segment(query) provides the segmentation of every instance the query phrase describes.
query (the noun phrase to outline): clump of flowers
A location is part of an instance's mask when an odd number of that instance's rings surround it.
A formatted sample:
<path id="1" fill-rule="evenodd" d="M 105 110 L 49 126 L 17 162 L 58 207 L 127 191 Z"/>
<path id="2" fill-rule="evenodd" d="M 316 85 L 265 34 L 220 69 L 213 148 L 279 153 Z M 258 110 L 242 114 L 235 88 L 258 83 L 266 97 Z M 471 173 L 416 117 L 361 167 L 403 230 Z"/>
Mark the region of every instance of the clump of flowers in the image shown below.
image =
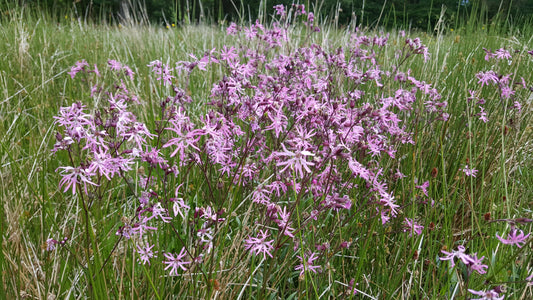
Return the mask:
<path id="1" fill-rule="evenodd" d="M 116 245 L 130 239 L 140 264 L 163 267 L 170 277 L 200 269 L 204 276 L 214 273 L 213 261 L 225 252 L 221 240 L 237 238 L 243 253 L 278 262 L 290 261 L 291 270 L 318 277 L 332 255 L 349 250 L 352 243 L 345 238 L 357 223 L 344 220 L 377 220 L 385 227 L 398 223 L 409 236 L 423 234 L 423 221 L 403 215 L 403 201 L 389 185 L 405 177 L 398 167 L 391 172 L 383 162 L 386 158 L 395 162 L 398 147 L 415 143 L 405 121 L 422 113 L 429 124 L 448 120 L 447 104 L 432 85 L 416 78 L 403 64 L 408 59 L 431 59 L 427 47 L 417 38 L 403 40 L 390 67 L 383 64 L 385 48 L 391 47 L 388 35 L 368 36 L 359 31 L 353 33 L 350 44 L 345 47 L 330 49 L 311 43 L 308 37 L 301 43 L 291 41 L 287 15 L 292 13 L 292 20 L 303 19 L 311 34 L 316 31 L 313 15 L 297 4 L 289 12 L 282 6 L 274 7 L 280 20 L 268 27 L 258 22 L 247 27 L 231 24 L 227 29 L 228 34 L 243 42 L 237 47 L 225 46 L 171 65 L 157 60 L 148 63 L 160 93 L 168 93 L 160 100 L 153 123 L 146 123 L 135 114 L 143 109 L 142 102 L 127 85 L 136 78 L 130 66 L 110 59 L 107 66 L 118 80 L 110 86 L 94 79 L 101 76 L 97 68 L 91 69 L 86 61 L 79 61 L 69 73 L 73 79 L 83 75 L 87 82 L 96 82 L 90 87 L 95 106 L 91 108 L 79 101 L 61 109 L 55 119 L 59 128 L 53 153 L 66 152 L 69 165 L 59 167 L 61 188 L 76 196 L 87 215 L 105 197 L 113 196 L 109 188 L 120 180 L 126 183 L 130 198 L 117 200 L 126 215 L 116 230 Z M 199 110 L 188 90 L 192 72 L 204 72 L 216 67 L 223 74 L 212 85 L 204 107 Z M 472 271 L 484 274 L 487 268 L 477 254 L 467 255 L 462 245 L 457 251 L 443 252 L 453 267 L 457 258 Z M 488 72 L 477 75 L 482 86 L 504 83 L 497 75 Z M 159 243 L 158 234 L 175 236 L 175 242 L 166 249 Z M 427 198 L 430 182 L 426 181 L 416 187 Z M 239 216 L 248 214 L 254 217 L 253 224 L 241 224 Z M 462 170 L 466 175 L 475 177 L 477 171 L 466 166 Z M 316 236 L 326 237 L 313 253 Z M 506 239 L 523 242 L 523 233 Z M 494 57 L 508 57 L 504 52 Z M 349 288 L 356 291 L 352 280 Z"/>

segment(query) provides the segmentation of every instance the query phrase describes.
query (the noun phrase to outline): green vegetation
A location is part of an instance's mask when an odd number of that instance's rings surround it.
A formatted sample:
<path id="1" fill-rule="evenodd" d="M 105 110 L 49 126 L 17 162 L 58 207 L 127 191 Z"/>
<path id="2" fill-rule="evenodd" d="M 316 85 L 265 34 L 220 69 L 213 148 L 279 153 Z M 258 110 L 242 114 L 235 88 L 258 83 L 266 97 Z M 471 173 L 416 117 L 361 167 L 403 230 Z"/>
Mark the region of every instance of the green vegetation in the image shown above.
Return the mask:
<path id="1" fill-rule="evenodd" d="M 291 5 L 292 3 L 303 4 L 321 18 L 325 18 L 338 24 L 346 25 L 354 21 L 360 26 L 384 26 L 388 28 L 415 28 L 431 31 L 440 21 L 453 28 L 457 28 L 477 20 L 487 24 L 496 25 L 499 29 L 507 30 L 512 26 L 524 26 L 531 22 L 533 11 L 533 4 L 527 0 L 358 0 L 304 0 L 300 1 L 282 0 L 251 0 L 247 1 L 237 0 L 84 0 L 71 1 L 67 0 L 18 0 L 19 3 L 31 8 L 37 6 L 61 17 L 62 13 L 67 12 L 83 19 L 112 22 L 122 22 L 133 16 L 138 20 L 150 21 L 154 24 L 187 24 L 191 22 L 209 22 L 216 23 L 242 20 L 253 21 L 258 18 L 264 21 L 270 21 L 272 7 L 278 4 Z"/>
<path id="2" fill-rule="evenodd" d="M 148 64 L 155 59 L 174 65 L 176 61 L 190 60 L 189 52 L 201 58 L 210 49 L 237 44 L 237 38 L 225 34 L 226 27 L 204 24 L 173 27 L 169 18 L 169 27 L 120 23 L 99 25 L 76 15 L 70 8 L 55 15 L 36 10 L 3 6 L 0 28 L 0 182 L 0 240 L 2 244 L 0 255 L 0 297 L 69 298 L 77 297 L 146 299 L 200 297 L 272 299 L 303 298 L 351 298 L 348 285 L 353 278 L 360 293 L 353 299 L 366 299 L 367 295 L 380 299 L 469 298 L 468 289 L 485 290 L 503 286 L 509 299 L 528 299 L 533 293 L 533 287 L 524 280 L 533 272 L 532 237 L 521 248 L 500 243 L 495 234 L 505 236 L 514 224 L 526 233 L 532 232 L 533 176 L 533 97 L 530 90 L 533 82 L 533 56 L 526 52 L 533 49 L 532 33 L 506 22 L 490 23 L 495 17 L 465 19 L 463 26 L 439 25 L 440 9 L 433 5 L 430 20 L 424 19 L 431 33 L 417 31 L 407 32 L 408 37 L 420 37 L 431 53 L 431 59 L 426 63 L 421 56 L 406 60 L 402 68 L 437 89 L 448 104 L 446 111 L 450 117 L 446 122 L 433 123 L 417 110 L 424 110 L 421 104 L 407 117 L 405 126 L 413 133 L 414 145 L 400 145 L 395 159 L 380 157 L 381 165 L 393 171 L 400 167 L 406 178 L 390 184 L 402 212 L 402 217 L 383 227 L 379 218 L 368 218 L 349 225 L 356 229 L 343 239 L 352 243 L 350 247 L 332 255 L 319 274 L 309 273 L 299 277 L 294 256 L 263 266 L 262 255 L 249 255 L 243 244 L 257 224 L 250 200 L 234 212 L 243 213 L 218 236 L 214 248 L 228 249 L 210 262 L 220 264 L 206 274 L 204 268 L 171 277 L 164 269 L 162 252 L 151 266 L 138 264 L 132 241 L 117 242 L 116 234 L 123 218 L 131 218 L 136 207 L 127 183 L 117 179 L 90 217 L 84 216 L 78 197 L 57 187 L 61 177 L 55 170 L 69 162 L 68 154 L 51 155 L 58 129 L 54 119 L 60 109 L 80 100 L 91 107 L 90 88 L 67 75 L 72 65 L 83 59 L 104 69 L 109 58 L 129 65 L 137 75 L 130 86 L 140 99 L 139 118 L 148 123 L 156 119 L 162 86 L 152 78 Z M 307 40 L 304 26 L 295 26 L 290 33 L 296 44 L 318 43 L 326 50 L 348 45 L 356 26 L 347 25 L 341 29 L 327 23 Z M 205 72 L 192 71 L 187 92 L 200 114 L 223 70 L 214 67 Z M 501 100 L 497 89 L 479 86 L 476 73 L 490 70 L 511 76 L 514 83 L 523 77 L 528 89 L 520 89 L 515 99 Z M 470 273 L 466 266 L 458 263 L 452 268 L 441 251 L 455 251 L 460 244 L 484 259 L 488 274 Z M 391 29 L 388 47 L 376 58 L 384 67 L 392 67 L 395 52 L 405 40 L 400 31 Z M 206 182 L 199 174 L 187 184 L 190 197 L 200 206 L 206 193 Z M 486 62 L 484 48 L 494 50 L 504 48 L 513 52 L 513 61 Z M 403 215 L 415 219 L 424 226 L 423 234 L 410 236 L 403 230 Z M 408 29 L 407 15 L 391 16 L 391 12 L 384 11 L 384 23 Z M 480 110 L 476 100 L 468 101 L 470 89 L 486 101 L 484 106 L 489 122 L 479 121 Z M 93 224 L 92 239 L 99 241 L 97 248 L 86 247 L 84 237 L 87 218 Z M 65 247 L 46 252 L 46 239 L 68 237 Z M 167 231 L 160 235 L 160 244 L 178 245 L 173 232 Z M 464 166 L 478 169 L 477 177 L 465 176 Z M 429 180 L 428 197 L 416 186 Z M 110 261 L 102 270 L 92 269 L 106 259 Z M 336 226 L 342 224 L 340 213 L 330 222 Z M 367 29 L 366 35 L 382 34 L 379 29 Z M 519 101 L 521 110 L 511 109 L 513 100 Z M 183 75 L 175 80 L 183 86 L 187 79 Z M 85 252 L 95 261 L 86 265 Z M 235 228 L 243 229 L 238 235 L 230 231 Z M 329 239 L 322 233 L 315 240 Z M 67 2 L 51 1 L 58 5 Z"/>

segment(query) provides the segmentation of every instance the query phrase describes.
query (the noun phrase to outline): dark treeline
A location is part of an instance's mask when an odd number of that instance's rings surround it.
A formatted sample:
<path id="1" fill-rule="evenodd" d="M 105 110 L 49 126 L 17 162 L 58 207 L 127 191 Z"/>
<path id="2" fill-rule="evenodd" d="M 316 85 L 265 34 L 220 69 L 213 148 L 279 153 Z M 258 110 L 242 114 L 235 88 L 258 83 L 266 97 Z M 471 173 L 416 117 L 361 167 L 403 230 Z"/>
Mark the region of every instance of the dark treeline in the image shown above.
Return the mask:
<path id="1" fill-rule="evenodd" d="M 363 26 L 409 27 L 432 31 L 440 19 L 451 26 L 459 25 L 474 19 L 479 23 L 490 24 L 495 22 L 500 24 L 512 22 L 515 26 L 530 22 L 533 11 L 533 0 L 365 0 L 302 0 L 298 2 L 289 0 L 125 0 L 18 0 L 19 5 L 38 6 L 54 13 L 68 11 L 74 11 L 78 16 L 100 21 L 117 22 L 131 17 L 143 21 L 149 21 L 153 24 L 180 24 L 190 22 L 207 22 L 252 21 L 259 17 L 267 21 L 273 12 L 272 7 L 277 4 L 291 5 L 293 3 L 305 4 L 308 10 L 315 12 L 323 20 L 327 20 L 343 25 L 354 21 Z"/>

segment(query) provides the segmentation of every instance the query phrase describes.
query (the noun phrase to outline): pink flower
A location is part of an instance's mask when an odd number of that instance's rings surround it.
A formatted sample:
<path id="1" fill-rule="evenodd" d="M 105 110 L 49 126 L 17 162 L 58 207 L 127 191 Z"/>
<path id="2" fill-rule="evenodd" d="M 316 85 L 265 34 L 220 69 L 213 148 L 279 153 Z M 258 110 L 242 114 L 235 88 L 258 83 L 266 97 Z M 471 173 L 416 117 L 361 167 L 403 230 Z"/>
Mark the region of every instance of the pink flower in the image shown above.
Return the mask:
<path id="1" fill-rule="evenodd" d="M 171 200 L 174 202 L 173 207 L 174 216 L 176 216 L 179 214 L 184 220 L 188 214 L 189 210 L 190 210 L 190 206 L 189 206 L 184 202 L 183 198 L 172 198 Z"/>
<path id="2" fill-rule="evenodd" d="M 476 177 L 476 172 L 477 174 L 478 170 L 474 169 L 468 167 L 468 165 L 464 165 L 466 166 L 462 169 L 460 170 L 464 172 L 466 176 L 469 176 Z"/>
<path id="3" fill-rule="evenodd" d="M 220 56 L 221 60 L 225 61 L 229 63 L 232 63 L 238 60 L 239 58 L 239 56 L 236 49 L 232 46 L 228 48 L 225 44 L 222 49 L 221 51 L 220 49 Z"/>
<path id="4" fill-rule="evenodd" d="M 476 253 L 472 254 L 474 255 L 470 255 L 470 262 L 467 264 L 466 265 L 473 271 L 479 272 L 477 273 L 480 274 L 485 274 L 488 267 L 487 265 L 482 264 L 482 260 L 484 259 L 484 256 L 480 258 L 478 258 Z"/>
<path id="5" fill-rule="evenodd" d="M 423 54 L 424 58 L 424 62 L 428 62 L 426 61 L 429 60 L 430 55 L 428 49 L 425 45 L 423 45 L 421 41 L 418 37 L 414 39 L 407 38 L 409 39 L 406 39 L 406 43 L 410 48 L 413 54 Z"/>
<path id="6" fill-rule="evenodd" d="M 284 152 L 275 152 L 279 156 L 285 156 L 290 158 L 285 161 L 280 162 L 275 165 L 280 166 L 286 166 L 280 171 L 283 172 L 289 168 L 299 174 L 300 179 L 304 177 L 304 174 L 302 168 L 308 173 L 311 173 L 311 169 L 308 167 L 315 164 L 306 160 L 306 156 L 314 156 L 314 154 L 308 151 L 297 150 L 294 152 L 288 150 L 283 143 L 282 145 Z"/>
<path id="7" fill-rule="evenodd" d="M 370 180 L 370 176 L 371 174 L 369 170 L 364 167 L 361 163 L 356 160 L 352 158 L 349 158 L 348 165 L 353 174 L 358 176 L 368 181 Z"/>
<path id="8" fill-rule="evenodd" d="M 270 196 L 268 196 L 272 193 L 264 187 L 260 185 L 253 191 L 252 196 L 252 202 L 262 204 L 267 206 L 270 202 Z"/>
<path id="9" fill-rule="evenodd" d="M 412 236 L 413 232 L 417 235 L 421 235 L 424 228 L 424 226 L 420 225 L 413 219 L 404 218 L 404 227 L 403 231 L 405 232 L 409 232 L 409 236 Z"/>
<path id="10" fill-rule="evenodd" d="M 299 275 L 301 276 L 303 275 L 305 271 L 311 271 L 316 274 L 318 270 L 319 272 L 321 268 L 322 267 L 313 265 L 314 261 L 318 258 L 314 252 L 309 256 L 308 257 L 305 253 L 303 259 L 301 256 L 297 256 L 300 260 L 301 262 L 302 263 L 295 267 L 295 270 L 299 270 L 301 271 Z"/>
<path id="11" fill-rule="evenodd" d="M 487 114 L 484 110 L 485 109 L 481 106 L 479 106 L 480 110 L 480 113 L 476 114 L 478 115 L 480 120 L 481 120 L 485 123 L 489 122 L 488 121 Z"/>
<path id="12" fill-rule="evenodd" d="M 228 28 L 226 30 L 227 34 L 230 35 L 236 35 L 240 30 L 236 23 L 232 22 Z"/>
<path id="13" fill-rule="evenodd" d="M 451 263 L 451 267 L 454 267 L 455 265 L 454 257 L 455 259 L 456 257 L 461 259 L 466 256 L 464 246 L 459 246 L 457 251 L 448 252 L 443 250 L 441 252 L 445 254 L 447 256 L 443 257 L 439 257 L 440 260 L 449 260 Z M 467 262 L 469 261 L 467 260 L 466 260 Z"/>
<path id="14" fill-rule="evenodd" d="M 155 166 L 159 165 L 159 167 L 163 169 L 167 164 L 167 162 L 162 156 L 159 149 L 153 147 L 152 146 L 150 151 L 148 151 L 148 147 L 147 146 L 147 150 L 140 153 L 142 161 L 148 162 L 151 166 L 155 167 Z"/>
<path id="15" fill-rule="evenodd" d="M 163 64 L 160 60 L 156 60 L 151 62 L 151 63 L 146 66 L 151 67 L 152 67 L 152 72 L 160 76 L 156 78 L 159 81 L 163 80 L 163 83 L 165 86 L 172 83 L 172 79 L 175 78 L 172 74 L 171 76 L 171 70 L 167 64 Z"/>
<path id="16" fill-rule="evenodd" d="M 495 51 L 494 56 L 498 59 L 505 59 L 510 60 L 512 59 L 511 55 L 509 51 L 502 48 Z"/>
<path id="17" fill-rule="evenodd" d="M 88 72 L 92 72 L 95 73 L 99 78 L 101 75 L 96 64 L 94 64 L 94 70 Z"/>
<path id="18" fill-rule="evenodd" d="M 141 148 L 142 150 L 142 145 L 147 143 L 145 137 L 147 137 L 151 139 L 157 135 L 150 133 L 145 124 L 140 122 L 136 122 L 129 127 L 125 127 L 125 132 L 121 132 L 121 136 L 125 138 L 129 141 L 134 141 L 140 150 Z"/>
<path id="19" fill-rule="evenodd" d="M 479 80 L 478 83 L 481 83 L 481 86 L 487 85 L 494 84 L 498 83 L 499 79 L 497 75 L 494 71 L 490 70 L 492 71 L 483 72 L 479 72 L 476 76 Z"/>
<path id="20" fill-rule="evenodd" d="M 511 88 L 507 86 L 505 86 L 501 88 L 501 97 L 504 99 L 508 99 L 515 94 L 515 91 Z"/>
<path id="21" fill-rule="evenodd" d="M 120 235 L 124 235 L 127 233 L 131 238 L 131 235 L 138 235 L 142 238 L 144 234 L 146 234 L 149 230 L 153 231 L 157 231 L 159 229 L 156 227 L 148 226 L 146 221 L 151 220 L 147 217 L 143 217 L 140 223 L 135 224 L 131 229 L 129 232 L 124 231 L 124 230 L 121 232 L 117 232 L 117 235 L 122 234 Z"/>
<path id="22" fill-rule="evenodd" d="M 108 64 L 110 69 L 114 71 L 120 71 L 122 68 L 122 64 L 119 62 L 115 60 L 108 60 Z"/>
<path id="23" fill-rule="evenodd" d="M 179 158 L 184 159 L 185 157 L 186 151 L 194 151 L 192 150 L 200 151 L 196 144 L 205 132 L 197 129 L 189 131 L 188 130 L 186 134 L 182 134 L 181 129 L 177 128 L 166 128 L 167 130 L 171 130 L 177 133 L 179 136 L 175 138 L 171 138 L 163 147 L 164 148 L 171 146 L 178 146 L 170 155 L 170 157 L 174 157 L 178 152 Z"/>
<path id="24" fill-rule="evenodd" d="M 129 66 L 125 65 L 123 67 L 124 74 L 127 76 L 132 80 L 134 79 L 134 74 L 135 74 Z"/>
<path id="25" fill-rule="evenodd" d="M 56 245 L 64 245 L 68 239 L 68 238 L 65 237 L 63 240 L 59 241 L 56 240 L 51 238 L 47 239 L 45 243 L 46 249 L 46 251 L 52 251 L 56 249 Z"/>
<path id="26" fill-rule="evenodd" d="M 458 246 L 458 251 L 447 252 L 443 250 L 441 252 L 447 255 L 444 257 L 439 257 L 440 260 L 449 260 L 451 263 L 451 267 L 455 267 L 455 263 L 454 259 L 457 258 L 465 264 L 471 271 L 475 271 L 481 274 L 485 274 L 488 266 L 481 263 L 484 257 L 478 258 L 476 253 L 469 255 L 465 253 L 465 246 Z"/>
<path id="27" fill-rule="evenodd" d="M 52 251 L 56 249 L 56 245 L 57 241 L 53 239 L 49 238 L 51 239 L 47 239 L 46 244 L 46 250 L 48 251 Z"/>
<path id="28" fill-rule="evenodd" d="M 349 197 L 350 196 L 344 195 L 342 197 L 337 193 L 335 192 L 331 192 L 333 193 L 326 195 L 325 199 L 320 203 L 323 205 L 328 208 L 330 208 L 334 210 L 334 211 L 338 211 L 340 209 L 345 209 L 349 210 L 352 206 L 352 202 Z"/>
<path id="29" fill-rule="evenodd" d="M 149 212 L 151 209 L 152 215 L 153 216 L 147 217 L 146 216 L 146 221 L 150 220 L 156 218 L 154 219 L 160 218 L 163 222 L 168 223 L 171 221 L 171 217 L 169 217 L 168 211 L 164 208 L 162 206 L 160 202 L 158 202 L 150 208 L 149 207 Z"/>
<path id="30" fill-rule="evenodd" d="M 76 194 L 76 184 L 83 184 L 85 194 L 88 194 L 87 189 L 87 184 L 95 186 L 99 185 L 91 181 L 91 176 L 94 176 L 96 174 L 86 169 L 79 167 L 74 168 L 74 167 L 67 166 L 65 167 L 60 167 L 55 171 L 62 169 L 60 172 L 62 178 L 59 183 L 59 187 L 65 186 L 64 192 L 70 189 L 72 190 L 72 194 Z"/>
<path id="31" fill-rule="evenodd" d="M 120 226 L 116 233 L 117 236 L 122 236 L 127 240 L 129 239 L 135 234 L 134 229 L 133 227 L 128 224 L 123 225 L 125 226 Z"/>
<path id="32" fill-rule="evenodd" d="M 380 200 L 380 204 L 382 204 L 384 206 L 388 206 L 390 210 L 392 216 L 396 216 L 398 211 L 397 212 L 397 208 L 399 208 L 399 205 L 396 204 L 394 198 L 394 196 L 387 192 L 383 192 L 385 191 L 381 192 L 380 193 L 381 197 Z"/>
<path id="33" fill-rule="evenodd" d="M 154 254 L 158 252 L 156 251 L 157 252 L 152 251 L 152 249 L 155 245 L 150 246 L 147 244 L 142 247 L 141 247 L 137 245 L 137 252 L 139 255 L 138 262 L 143 264 L 148 263 L 150 266 L 150 259 L 156 257 L 158 257 Z"/>
<path id="34" fill-rule="evenodd" d="M 490 49 L 483 48 L 483 49 L 486 53 L 485 58 L 486 61 L 489 61 L 489 59 L 495 57 L 495 54 L 493 53 L 492 52 Z"/>
<path id="35" fill-rule="evenodd" d="M 209 220 L 213 222 L 224 222 L 226 218 L 219 218 L 219 214 L 220 215 L 225 211 L 223 210 L 217 212 L 209 206 L 207 208 L 199 207 L 201 208 L 196 208 L 196 213 L 201 217 L 207 220 Z"/>
<path id="36" fill-rule="evenodd" d="M 428 192 L 427 189 L 429 186 L 429 181 L 425 181 L 422 185 L 417 185 L 414 187 L 421 189 L 425 196 L 428 196 Z"/>
<path id="37" fill-rule="evenodd" d="M 287 123 L 287 118 L 284 114 L 283 109 L 283 105 L 280 105 L 275 111 L 275 113 L 268 113 L 268 117 L 269 117 L 272 123 L 269 126 L 265 127 L 265 130 L 274 130 L 276 138 L 278 138 L 280 134 L 286 127 L 288 122 Z"/>
<path id="38" fill-rule="evenodd" d="M 72 80 L 76 75 L 78 73 L 82 71 L 86 71 L 86 67 L 90 67 L 89 66 L 85 59 L 84 59 L 81 61 L 76 62 L 75 66 L 73 66 L 71 67 L 71 71 L 67 73 L 71 76 Z"/>
<path id="39" fill-rule="evenodd" d="M 496 237 L 504 244 L 511 245 L 515 245 L 521 248 L 526 241 L 530 235 L 530 233 L 524 236 L 524 232 L 522 230 L 512 227 L 507 237 L 507 239 L 505 239 L 496 234 Z"/>
<path id="40" fill-rule="evenodd" d="M 185 251 L 185 248 L 183 247 L 178 255 L 174 256 L 174 254 L 170 253 L 165 253 L 164 255 L 166 259 L 163 263 L 168 265 L 165 268 L 165 270 L 170 269 L 170 271 L 169 275 L 172 276 L 177 276 L 178 274 L 177 268 L 181 268 L 184 272 L 186 269 L 185 265 L 192 263 L 188 261 L 184 261 L 183 258 L 187 255 Z"/>
<path id="41" fill-rule="evenodd" d="M 520 113 L 522 106 L 518 101 L 514 101 L 513 106 L 513 108 L 519 111 Z"/>
<path id="42" fill-rule="evenodd" d="M 468 289 L 469 292 L 475 295 L 481 296 L 481 298 L 471 299 L 474 300 L 502 300 L 504 299 L 504 295 L 500 296 L 500 294 L 499 293 L 495 291 L 495 289 L 487 291 L 477 291 L 470 289 Z"/>
<path id="43" fill-rule="evenodd" d="M 274 240 L 266 240 L 269 235 L 266 231 L 261 230 L 257 237 L 250 237 L 245 240 L 245 248 L 256 255 L 257 255 L 261 252 L 266 260 L 266 255 L 273 257 L 271 253 L 273 246 Z"/>
<path id="44" fill-rule="evenodd" d="M 82 138 L 86 137 L 88 131 L 87 128 L 92 128 L 94 125 L 92 118 L 92 116 L 84 112 L 86 106 L 81 104 L 80 102 L 76 102 L 69 107 L 61 107 L 60 109 L 59 116 L 54 116 L 55 122 L 61 126 L 64 127 L 68 137 L 74 138 L 78 141 Z"/>
<path id="45" fill-rule="evenodd" d="M 285 9 L 284 5 L 280 4 L 279 5 L 275 5 L 273 8 L 276 10 L 276 14 L 279 15 L 284 16 L 285 14 Z"/>
<path id="46" fill-rule="evenodd" d="M 118 169 L 111 155 L 106 151 L 101 148 L 97 148 L 99 149 L 93 152 L 93 158 L 91 163 L 89 166 L 88 171 L 92 173 L 96 173 L 97 172 L 101 175 L 105 176 L 109 181 L 113 177 L 115 173 L 118 173 Z"/>
<path id="47" fill-rule="evenodd" d="M 295 229 L 291 227 L 292 222 L 290 220 L 290 213 L 286 211 L 287 207 L 283 207 L 283 210 L 279 209 L 277 213 L 279 218 L 273 221 L 278 224 L 278 227 L 282 230 L 283 234 L 289 237 L 294 238 L 294 234 L 292 233 Z"/>

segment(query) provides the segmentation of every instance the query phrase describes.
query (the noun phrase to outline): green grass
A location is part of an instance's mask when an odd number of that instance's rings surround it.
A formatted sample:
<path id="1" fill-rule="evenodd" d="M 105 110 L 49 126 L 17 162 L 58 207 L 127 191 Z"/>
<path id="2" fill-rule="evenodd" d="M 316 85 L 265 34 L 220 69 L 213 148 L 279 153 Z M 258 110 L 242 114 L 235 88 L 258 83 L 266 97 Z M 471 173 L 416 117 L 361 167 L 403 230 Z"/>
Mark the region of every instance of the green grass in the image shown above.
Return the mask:
<path id="1" fill-rule="evenodd" d="M 500 244 L 494 234 L 508 232 L 509 226 L 501 222 L 488 222 L 485 217 L 489 213 L 491 219 L 532 218 L 533 191 L 532 96 L 528 91 L 521 94 L 522 114 L 516 115 L 499 102 L 498 95 L 486 87 L 483 91 L 490 123 L 474 122 L 477 105 L 467 102 L 468 89 L 478 89 L 476 73 L 494 67 L 484 60 L 483 48 L 509 47 L 523 52 L 533 49 L 533 40 L 529 35 L 495 34 L 480 25 L 475 28 L 446 30 L 436 35 L 414 32 L 409 35 L 420 37 L 430 50 L 431 59 L 427 64 L 421 59 L 408 60 L 407 66 L 418 79 L 434 84 L 448 103 L 449 121 L 428 125 L 427 120 L 414 118 L 407 125 L 414 133 L 416 145 L 400 147 L 398 155 L 406 179 L 391 186 L 406 216 L 418 218 L 425 227 L 423 235 L 412 239 L 400 232 L 402 220 L 392 221 L 397 226 L 383 227 L 375 218 L 348 225 L 354 230 L 344 239 L 353 241 L 353 247 L 333 257 L 321 275 L 300 280 L 289 256 L 278 266 L 247 256 L 241 242 L 250 234 L 245 229 L 230 241 L 221 234 L 218 246 L 228 249 L 225 255 L 216 259 L 215 273 L 209 275 L 209 280 L 196 273 L 176 279 L 166 277 L 161 268 L 137 265 L 130 243 L 124 241 L 113 251 L 120 217 L 131 215 L 131 202 L 113 203 L 118 199 L 128 199 L 126 184 L 116 180 L 112 193 L 94 212 L 90 221 L 99 240 L 99 248 L 92 251 L 102 260 L 112 251 L 111 261 L 93 284 L 95 298 L 137 298 L 210 297 L 235 298 L 240 295 L 249 298 L 335 298 L 341 295 L 351 278 L 357 278 L 358 289 L 379 299 L 467 298 L 465 282 L 460 279 L 462 270 L 450 271 L 448 262 L 438 260 L 442 249 L 455 249 L 463 243 L 489 266 L 486 276 L 471 275 L 467 288 L 482 289 L 504 284 L 511 299 L 528 299 L 533 292 L 523 281 L 532 271 L 532 238 L 522 249 Z M 0 26 L 0 161 L 0 226 L 2 249 L 0 256 L 0 298 L 32 296 L 40 299 L 53 295 L 59 298 L 82 297 L 89 294 L 83 263 L 85 249 L 81 241 L 84 227 L 82 209 L 71 195 L 58 189 L 59 176 L 54 170 L 68 160 L 65 156 L 54 157 L 50 151 L 55 141 L 56 130 L 53 117 L 60 109 L 78 100 L 87 101 L 87 89 L 73 81 L 67 73 L 76 61 L 85 59 L 91 64 L 105 65 L 108 59 L 115 59 L 132 67 L 137 74 L 135 91 L 143 102 L 141 117 L 149 122 L 155 120 L 158 100 L 158 84 L 150 81 L 148 63 L 156 59 L 171 63 L 188 59 L 189 52 L 201 56 L 207 50 L 236 42 L 219 27 L 202 25 L 168 29 L 148 26 L 119 27 L 91 24 L 68 17 L 58 21 L 36 12 L 5 11 Z M 220 73 L 215 68 L 208 73 L 192 73 L 190 92 L 199 110 Z M 532 85 L 533 56 L 525 55 L 521 60 L 497 67 L 523 78 Z M 326 28 L 313 41 L 332 48 L 350 42 L 348 32 Z M 415 178 L 420 183 L 430 179 L 430 197 L 436 202 L 433 206 L 416 204 Z M 49 253 L 41 248 L 48 237 L 58 238 L 57 234 L 69 237 L 69 246 Z M 253 227 L 255 220 L 248 213 L 238 217 L 239 228 Z M 467 177 L 459 170 L 467 164 L 479 170 L 477 178 Z M 179 245 L 170 232 L 159 239 L 161 244 Z M 196 195 L 201 200 L 202 180 L 186 183 L 200 190 Z M 391 44 L 404 42 L 397 32 L 391 32 Z M 393 53 L 389 53 L 377 58 L 385 66 Z M 396 169 L 398 160 L 389 160 L 391 171 Z M 526 233 L 532 229 L 529 223 L 519 227 Z M 239 209 L 250 212 L 247 202 Z M 264 285 L 263 279 L 267 275 L 271 280 Z M 360 294 L 353 298 L 366 299 Z"/>

